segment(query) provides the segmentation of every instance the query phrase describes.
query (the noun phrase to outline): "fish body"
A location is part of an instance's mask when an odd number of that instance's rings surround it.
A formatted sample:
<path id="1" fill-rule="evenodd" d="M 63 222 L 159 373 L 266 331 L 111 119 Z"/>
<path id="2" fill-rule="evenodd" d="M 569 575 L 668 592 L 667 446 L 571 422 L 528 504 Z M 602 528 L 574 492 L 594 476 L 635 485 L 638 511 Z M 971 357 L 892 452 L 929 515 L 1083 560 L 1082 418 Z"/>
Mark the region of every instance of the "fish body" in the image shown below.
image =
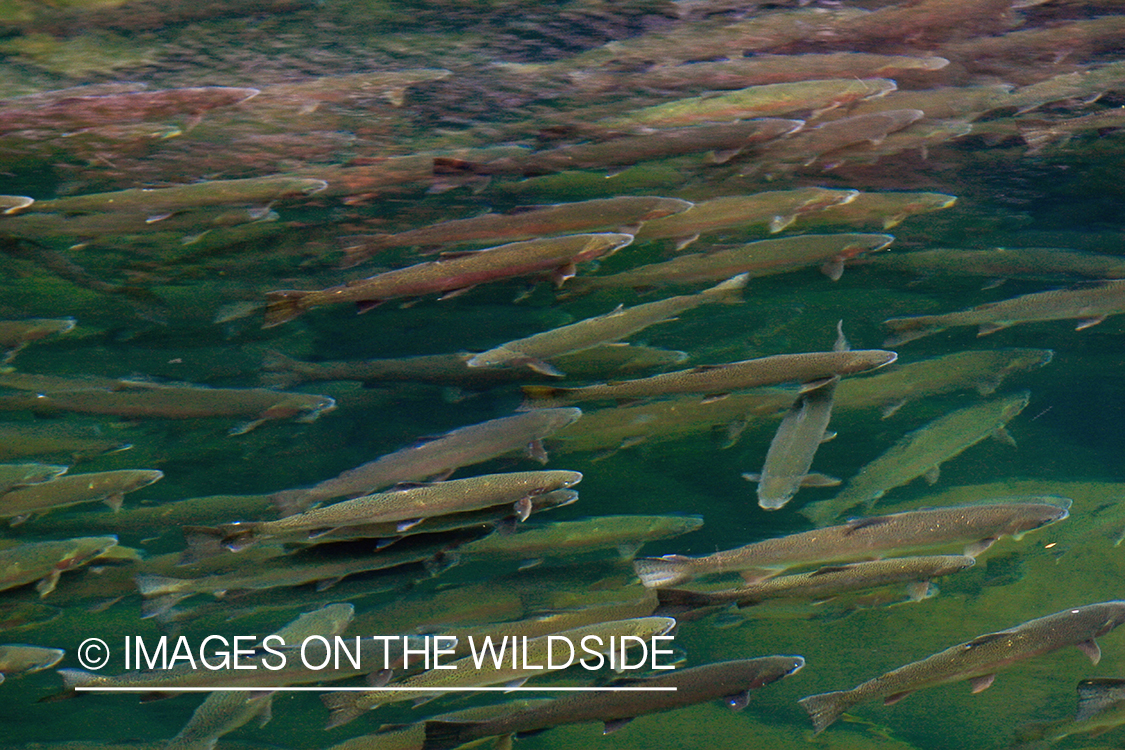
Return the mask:
<path id="1" fill-rule="evenodd" d="M 964 389 L 974 389 L 983 396 L 991 395 L 1009 375 L 1034 369 L 1049 364 L 1054 354 L 1051 350 L 1008 348 L 1009 349 L 963 351 L 903 364 L 898 363 L 867 378 L 852 378 L 841 383 L 836 394 L 836 405 L 842 409 L 880 408 L 885 418 L 897 412 L 904 404 L 925 396 L 942 394 Z"/>
<path id="2" fill-rule="evenodd" d="M 438 482 L 355 498 L 316 508 L 275 521 L 228 524 L 217 528 L 224 544 L 242 546 L 253 541 L 273 537 L 287 537 L 304 534 L 310 539 L 343 528 L 371 524 L 395 523 L 404 530 L 427 518 L 484 509 L 492 506 L 508 504 L 519 505 L 528 515 L 531 511 L 530 498 L 578 484 L 582 477 L 581 473 L 569 471 L 536 471 L 495 474 Z"/>
<path id="3" fill-rule="evenodd" d="M 924 112 L 917 109 L 901 109 L 868 113 L 825 122 L 819 125 L 805 129 L 791 138 L 765 147 L 762 152 L 741 174 L 748 175 L 764 169 L 769 173 L 779 168 L 807 167 L 821 161 L 826 162 L 826 167 L 834 166 L 832 154 L 846 150 L 850 146 L 866 143 L 878 145 L 891 133 L 901 130 L 923 118 Z"/>
<path id="4" fill-rule="evenodd" d="M 684 295 L 626 308 L 620 306 L 612 312 L 511 342 L 475 355 L 466 363 L 468 367 L 494 367 L 504 365 L 526 365 L 535 371 L 559 375 L 563 373 L 546 362 L 556 357 L 585 350 L 601 344 L 617 341 L 657 323 L 673 319 L 678 315 L 704 304 L 739 300 L 748 278 L 741 274 L 695 295 Z"/>
<path id="5" fill-rule="evenodd" d="M 83 537 L 66 540 L 24 543 L 0 550 L 0 592 L 38 581 L 36 588 L 42 598 L 53 591 L 61 573 L 83 566 L 117 545 L 117 538 L 113 536 L 98 537 Z"/>
<path id="6" fill-rule="evenodd" d="M 759 658 L 714 663 L 668 673 L 661 676 L 623 681 L 623 685 L 676 688 L 668 691 L 600 693 L 582 693 L 557 699 L 539 707 L 531 707 L 501 718 L 482 722 L 460 722 L 426 721 L 424 750 L 446 750 L 479 738 L 527 733 L 573 723 L 604 722 L 607 734 L 638 716 L 672 710 L 720 698 L 736 709 L 746 705 L 750 691 L 772 683 L 801 669 L 805 660 L 799 656 L 769 656 Z"/>
<path id="7" fill-rule="evenodd" d="M 611 515 L 574 520 L 528 525 L 513 533 L 491 536 L 462 545 L 457 552 L 465 559 L 491 560 L 497 558 L 512 558 L 537 559 L 581 554 L 593 550 L 611 548 L 634 550 L 645 542 L 678 536 L 698 529 L 704 524 L 701 516 Z"/>
<path id="8" fill-rule="evenodd" d="M 654 196 L 617 196 L 617 197 L 559 204 L 511 214 L 488 214 L 471 218 L 442 222 L 423 228 L 391 235 L 379 235 L 345 249 L 345 267 L 353 266 L 386 248 L 415 246 L 430 247 L 460 244 L 527 240 L 554 235 L 608 231 L 625 232 L 651 220 L 682 212 L 691 208 L 693 203 L 679 199 Z"/>
<path id="9" fill-rule="evenodd" d="M 528 177 L 543 175 L 565 170 L 594 169 L 623 166 L 656 159 L 710 151 L 730 156 L 750 146 L 784 136 L 801 128 L 804 121 L 773 118 L 760 118 L 743 121 L 665 129 L 641 135 L 625 135 L 602 142 L 583 143 L 497 159 L 489 162 L 475 163 L 452 159 L 435 159 L 435 170 L 481 174 L 521 174 Z"/>
<path id="10" fill-rule="evenodd" d="M 946 67 L 950 61 L 942 57 L 916 57 L 897 55 L 883 55 L 858 52 L 833 52 L 822 54 L 780 55 L 766 54 L 735 58 L 720 62 L 695 62 L 685 65 L 659 65 L 648 71 L 633 74 L 628 78 L 632 84 L 666 91 L 703 87 L 709 90 L 741 89 L 749 86 L 834 78 L 849 79 L 893 78 L 899 72 L 933 72 Z"/>
<path id="11" fill-rule="evenodd" d="M 1125 262 L 1118 256 L 1054 248 L 1022 247 L 1018 248 L 998 247 L 984 250 L 943 248 L 910 252 L 870 259 L 869 265 L 922 276 L 939 275 L 976 275 L 999 279 L 1022 278 L 1125 279 Z"/>
<path id="12" fill-rule="evenodd" d="M 490 368 L 468 367 L 468 357 L 460 354 L 421 355 L 412 357 L 379 359 L 360 361 L 332 361 L 310 362 L 291 358 L 271 351 L 263 362 L 263 368 L 269 372 L 268 379 L 279 387 L 289 387 L 308 381 L 335 380 L 354 380 L 366 383 L 397 382 L 413 382 L 454 386 L 471 390 L 482 390 L 501 385 L 526 381 L 529 377 L 548 380 L 558 376 L 542 374 L 530 369 Z M 577 377 L 603 377 L 609 374 L 626 374 L 640 370 L 648 370 L 682 362 L 688 357 L 684 352 L 614 342 L 595 346 L 573 353 L 560 355 L 550 365 Z"/>
<path id="13" fill-rule="evenodd" d="M 905 436 L 883 454 L 860 469 L 836 498 L 814 503 L 802 509 L 801 513 L 820 525 L 826 525 L 845 511 L 858 505 L 869 508 L 889 490 L 903 485 L 920 476 L 925 476 L 930 483 L 936 482 L 941 464 L 990 436 L 996 436 L 1003 440 L 1012 441 L 1003 428 L 1028 405 L 1030 395 L 1027 391 L 987 401 L 957 410 L 930 422 Z"/>
<path id="14" fill-rule="evenodd" d="M 8 362 L 14 357 L 16 353 L 28 344 L 51 336 L 69 332 L 75 327 L 76 321 L 72 318 L 62 318 L 56 319 L 39 318 L 23 320 L 0 320 L 0 352 L 7 350 L 0 358 L 0 364 Z"/>
<path id="15" fill-rule="evenodd" d="M 235 730 L 257 718 L 260 726 L 264 726 L 272 717 L 271 709 L 273 693 L 268 691 L 225 691 L 208 694 L 179 733 L 167 742 L 164 750 L 212 750 L 222 736 Z"/>
<path id="16" fill-rule="evenodd" d="M 59 662 L 65 656 L 65 651 L 61 649 L 19 644 L 0 644 L 0 683 L 7 675 L 29 674 L 50 668 Z"/>
<path id="17" fill-rule="evenodd" d="M 520 680 L 554 671 L 548 664 L 554 641 L 548 635 L 526 640 L 526 651 L 521 650 L 521 657 L 514 666 L 505 659 L 498 665 L 486 656 L 478 668 L 472 655 L 449 663 L 447 669 L 427 671 L 395 683 L 395 688 L 474 687 L 494 685 Z M 580 643 L 590 636 L 597 636 L 601 641 L 590 641 L 592 650 L 615 649 L 616 638 L 627 635 L 647 639 L 666 633 L 675 626 L 675 619 L 663 617 L 645 617 L 597 623 L 557 632 L 552 635 L 572 643 Z M 355 693 L 330 693 L 324 696 L 324 703 L 332 712 L 327 728 L 339 726 L 384 703 L 430 697 L 427 690 L 412 691 L 401 689 Z"/>
<path id="18" fill-rule="evenodd" d="M 814 215 L 806 215 L 799 218 L 799 228 L 807 229 L 841 225 L 856 227 L 873 227 L 885 231 L 893 228 L 911 216 L 952 207 L 958 201 L 956 196 L 933 192 L 887 192 L 860 192 L 853 201 L 828 208 Z M 871 259 L 876 265 L 882 261 Z M 889 257 L 883 254 L 879 259 Z"/>
<path id="19" fill-rule="evenodd" d="M 967 310 L 937 315 L 914 316 L 888 319 L 882 323 L 893 331 L 886 345 L 897 345 L 954 327 L 978 326 L 978 336 L 984 336 L 1020 323 L 1062 320 L 1078 320 L 1076 330 L 1082 330 L 1102 322 L 1107 316 L 1125 313 L 1125 281 L 1109 281 L 1094 286 L 1039 292 L 981 305 Z"/>
<path id="20" fill-rule="evenodd" d="M 677 100 L 631 112 L 599 123 L 608 127 L 676 127 L 708 122 L 730 121 L 759 117 L 779 117 L 806 112 L 830 109 L 861 100 L 884 96 L 897 88 L 893 80 L 875 78 L 863 80 L 825 79 L 753 86 L 729 93 L 706 97 L 694 97 Z"/>
<path id="21" fill-rule="evenodd" d="M 0 498 L 13 489 L 48 482 L 67 472 L 68 466 L 42 464 L 38 463 L 25 463 L 21 464 L 0 464 Z"/>
<path id="22" fill-rule="evenodd" d="M 44 483 L 14 489 L 0 496 L 0 518 L 12 519 L 13 523 L 51 510 L 89 502 L 104 502 L 112 508 L 119 509 L 125 494 L 145 487 L 163 478 L 164 474 L 158 470 L 127 469 L 83 474 L 68 474 Z"/>
<path id="23" fill-rule="evenodd" d="M 197 115 L 210 109 L 238 104 L 260 94 L 259 90 L 254 88 L 222 87 L 200 87 L 178 88 L 149 91 L 131 91 L 96 94 L 82 94 L 83 86 L 56 92 L 48 92 L 51 96 L 35 95 L 8 100 L 0 111 L 0 133 L 42 128 L 52 131 L 77 129 L 112 123 L 133 122 L 164 118 L 185 114 Z"/>
<path id="24" fill-rule="evenodd" d="M 839 279 L 847 261 L 886 248 L 895 238 L 884 234 L 829 234 L 825 235 L 804 235 L 761 240 L 737 247 L 704 254 L 686 254 L 661 263 L 652 264 L 608 276 L 583 277 L 575 288 L 625 287 L 642 288 L 712 282 L 743 273 L 753 278 L 787 272 L 816 265 L 830 278 Z"/>
<path id="25" fill-rule="evenodd" d="M 268 293 L 264 328 L 272 327 L 291 320 L 313 307 L 348 302 L 357 303 L 361 312 L 385 300 L 465 290 L 482 283 L 551 272 L 559 284 L 573 276 L 576 264 L 609 255 L 632 242 L 632 235 L 619 233 L 569 235 L 518 242 L 471 252 L 447 254 L 441 258 L 324 289 L 311 291 L 283 290 Z"/>
<path id="26" fill-rule="evenodd" d="M 799 394 L 779 426 L 771 442 L 760 474 L 743 474 L 743 478 L 757 482 L 758 505 L 764 509 L 775 510 L 784 507 L 802 486 L 831 486 L 840 482 L 836 479 L 818 474 L 810 475 L 809 471 L 819 445 L 824 442 L 831 416 L 837 377 L 822 385 Z"/>
<path id="27" fill-rule="evenodd" d="M 865 682 L 850 690 L 814 695 L 801 699 L 800 703 L 809 713 L 817 735 L 837 719 L 840 714 L 859 703 L 879 698 L 888 706 L 920 689 L 970 679 L 973 693 L 983 691 L 993 682 L 997 671 L 1019 661 L 1070 646 L 1077 646 L 1097 665 L 1101 653 L 1094 639 L 1109 632 L 1125 621 L 1125 601 L 1109 601 L 1068 609 L 1023 623 L 1007 630 L 986 634 L 944 650 L 920 661 L 908 664 Z"/>
<path id="28" fill-rule="evenodd" d="M 640 379 L 571 388 L 555 388 L 547 386 L 524 386 L 523 391 L 532 403 L 543 400 L 553 403 L 563 403 L 606 399 L 631 400 L 677 393 L 696 393 L 712 398 L 742 390 L 790 382 L 804 383 L 876 369 L 894 361 L 897 356 L 894 352 L 882 350 L 856 350 L 845 352 L 821 352 L 775 355 L 751 360 L 713 365 L 704 365 L 688 370 L 675 371 Z"/>
<path id="29" fill-rule="evenodd" d="M 96 378 L 92 379 L 71 379 L 48 376 L 11 373 L 0 375 L 0 386 L 29 392 L 27 396 L 0 396 L 0 404 L 7 402 L 6 408 L 28 408 L 38 411 L 66 411 L 134 417 L 185 419 L 216 417 L 253 417 L 251 421 L 234 429 L 235 434 L 243 433 L 265 421 L 290 418 L 307 422 L 335 408 L 335 399 L 321 395 L 278 391 L 261 388 L 214 388 L 189 384 L 168 384 L 137 380 Z"/>
<path id="30" fill-rule="evenodd" d="M 458 468 L 477 463 L 512 452 L 527 451 L 539 457 L 545 458 L 540 441 L 579 418 L 582 410 L 575 408 L 533 410 L 456 429 L 440 436 L 400 450 L 350 470 L 307 489 L 287 490 L 273 495 L 284 516 L 305 510 L 315 503 L 341 496 L 360 496 L 397 483 L 422 481 L 447 476 Z"/>
<path id="31" fill-rule="evenodd" d="M 721 430 L 727 434 L 723 447 L 731 447 L 749 423 L 782 416 L 793 402 L 792 392 L 779 388 L 757 390 L 717 400 L 703 401 L 694 396 L 684 396 L 627 406 L 620 406 L 586 411 L 581 422 L 559 431 L 555 436 L 558 452 L 588 451 L 592 450 L 613 451 L 645 443 L 679 439 L 685 436 Z"/>
<path id="32" fill-rule="evenodd" d="M 111 212 L 136 212 L 150 217 L 164 212 L 219 205 L 234 204 L 262 205 L 284 197 L 308 195 L 322 190 L 328 185 L 324 180 L 282 176 L 269 176 L 234 180 L 214 180 L 166 188 L 137 188 L 107 193 L 81 195 L 36 202 L 34 213 L 81 214 Z"/>
<path id="33" fill-rule="evenodd" d="M 699 557 L 669 555 L 659 558 L 639 558 L 633 564 L 644 585 L 651 587 L 666 586 L 708 575 L 739 571 L 749 580 L 760 580 L 792 567 L 869 559 L 927 549 L 963 546 L 967 555 L 976 556 L 1002 536 L 1020 538 L 1026 533 L 1064 519 L 1068 516 L 1069 500 L 1057 498 L 1035 498 L 1027 500 L 976 504 L 912 511 L 850 520 L 846 523 L 756 542 L 737 548 Z"/>
<path id="34" fill-rule="evenodd" d="M 911 586 L 911 598 L 918 599 L 923 597 L 931 579 L 961 571 L 975 564 L 975 558 L 964 555 L 935 555 L 931 556 L 905 557 L 831 565 L 809 572 L 775 577 L 733 589 L 697 591 L 684 589 L 660 588 L 656 590 L 661 606 L 668 608 L 699 608 L 734 603 L 740 607 L 752 606 L 771 599 L 784 598 L 829 599 L 840 594 L 898 584 Z"/>
<path id="35" fill-rule="evenodd" d="M 859 195 L 859 191 L 810 187 L 783 191 L 770 191 L 747 195 L 725 196 L 699 202 L 686 211 L 647 223 L 637 231 L 635 238 L 638 242 L 660 239 L 673 238 L 677 240 L 677 249 L 682 249 L 699 236 L 731 229 L 741 229 L 758 224 L 766 225 L 773 232 L 779 231 L 793 222 L 798 216 L 848 202 Z"/>

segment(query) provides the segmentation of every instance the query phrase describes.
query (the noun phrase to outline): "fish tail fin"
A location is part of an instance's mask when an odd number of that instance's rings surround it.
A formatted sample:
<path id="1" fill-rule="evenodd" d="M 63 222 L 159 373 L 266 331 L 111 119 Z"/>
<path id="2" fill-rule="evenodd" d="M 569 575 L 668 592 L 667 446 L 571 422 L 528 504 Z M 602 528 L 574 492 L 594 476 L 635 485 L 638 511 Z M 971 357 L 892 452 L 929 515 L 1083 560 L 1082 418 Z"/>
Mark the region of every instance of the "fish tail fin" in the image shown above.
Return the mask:
<path id="1" fill-rule="evenodd" d="M 526 385 L 521 387 L 525 397 L 530 401 L 536 402 L 533 406 L 527 408 L 538 408 L 553 404 L 560 404 L 565 403 L 565 396 L 573 389 L 543 385 Z"/>
<path id="2" fill-rule="evenodd" d="M 737 304 L 743 301 L 742 296 L 742 291 L 747 285 L 749 278 L 749 273 L 742 273 L 726 280 L 715 286 L 701 292 L 709 301 L 727 304 Z"/>
<path id="3" fill-rule="evenodd" d="M 425 735 L 421 750 L 448 750 L 464 744 L 473 738 L 471 731 L 477 722 L 439 721 L 425 721 L 424 726 Z"/>
<path id="4" fill-rule="evenodd" d="M 295 489 L 291 490 L 285 490 L 272 494 L 271 500 L 278 512 L 279 516 L 283 518 L 303 512 L 312 506 L 312 502 L 308 492 L 303 489 Z"/>
<path id="5" fill-rule="evenodd" d="M 330 716 L 324 729 L 329 730 L 348 723 L 361 716 L 365 711 L 358 706 L 355 696 L 351 693 L 335 692 L 322 695 L 323 704 L 330 710 Z"/>
<path id="6" fill-rule="evenodd" d="M 634 560 L 634 568 L 645 587 L 651 588 L 672 585 L 690 580 L 694 577 L 691 568 L 690 558 L 678 555 L 669 555 L 659 558 L 639 558 Z"/>
<path id="7" fill-rule="evenodd" d="M 185 582 L 183 579 L 155 575 L 141 574 L 133 578 L 141 594 L 146 598 L 180 593 Z"/>
<path id="8" fill-rule="evenodd" d="M 305 291 L 289 290 L 267 292 L 267 302 L 263 329 L 277 326 L 292 320 L 301 315 L 305 310 L 302 300 L 310 293 Z"/>
<path id="9" fill-rule="evenodd" d="M 713 603 L 707 593 L 688 589 L 660 588 L 657 593 L 659 602 L 662 607 L 676 607 L 697 608 L 710 605 Z"/>
<path id="10" fill-rule="evenodd" d="M 82 669 L 68 668 L 63 668 L 56 670 L 63 681 L 64 687 L 64 693 L 58 695 L 61 697 L 69 697 L 75 694 L 75 688 L 88 686 L 95 682 L 98 678 L 96 674 Z"/>
<path id="11" fill-rule="evenodd" d="M 187 546 L 180 558 L 180 564 L 189 564 L 225 554 L 228 550 L 223 546 L 223 530 L 217 527 L 195 526 L 184 526 L 182 529 L 185 542 Z"/>
<path id="12" fill-rule="evenodd" d="M 886 339 L 883 345 L 887 347 L 895 346 L 943 331 L 944 327 L 933 323 L 930 318 L 922 316 L 915 317 L 894 318 L 883 321 L 883 325 L 891 330 L 892 334 Z"/>
<path id="13" fill-rule="evenodd" d="M 264 384 L 274 387 L 287 388 L 303 383 L 306 379 L 301 369 L 301 362 L 286 355 L 276 350 L 269 350 L 264 353 L 261 366 L 263 371 L 262 380 Z"/>
<path id="14" fill-rule="evenodd" d="M 798 701 L 807 711 L 814 726 L 814 734 L 818 734 L 838 719 L 841 714 L 852 704 L 846 691 L 835 691 L 827 693 L 819 694 L 806 697 Z"/>
<path id="15" fill-rule="evenodd" d="M 833 506 L 830 501 L 820 501 L 806 505 L 799 510 L 799 513 L 811 521 L 818 527 L 824 527 L 830 525 L 840 513 Z"/>
<path id="16" fill-rule="evenodd" d="M 344 257 L 340 262 L 338 268 L 343 269 L 355 267 L 389 245 L 384 245 L 380 240 L 391 235 L 377 234 L 369 236 L 365 236 L 362 244 L 351 245 L 343 248 Z"/>

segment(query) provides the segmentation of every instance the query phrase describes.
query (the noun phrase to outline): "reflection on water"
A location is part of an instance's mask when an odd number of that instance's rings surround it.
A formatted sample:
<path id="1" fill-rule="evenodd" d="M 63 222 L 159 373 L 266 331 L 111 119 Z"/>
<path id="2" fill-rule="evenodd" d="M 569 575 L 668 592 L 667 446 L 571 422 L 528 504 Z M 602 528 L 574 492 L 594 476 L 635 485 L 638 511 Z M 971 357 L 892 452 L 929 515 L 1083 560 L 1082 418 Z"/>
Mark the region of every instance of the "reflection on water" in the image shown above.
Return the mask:
<path id="1" fill-rule="evenodd" d="M 291 635 L 542 635 L 653 614 L 675 614 L 679 668 L 772 655 L 802 655 L 801 671 L 753 690 L 742 713 L 698 693 L 698 705 L 642 717 L 602 739 L 600 720 L 637 716 L 655 705 L 506 725 L 515 730 L 564 725 L 519 740 L 521 747 L 634 747 L 807 746 L 814 730 L 799 698 L 849 688 L 946 648 L 1063 610 L 1120 599 L 1118 546 L 1125 534 L 1121 476 L 1121 180 L 1124 19 L 1115 0 L 660 1 L 306 3 L 298 0 L 86 4 L 14 0 L 0 6 L 0 358 L 0 604 L 0 642 L 66 650 L 64 655 L 0 647 L 5 743 L 54 743 L 207 746 L 214 742 L 293 747 L 422 747 L 423 728 L 369 735 L 383 725 L 547 695 L 446 695 L 418 707 L 391 702 L 330 730 L 321 694 L 296 692 L 266 696 L 216 693 L 188 725 L 202 695 L 139 703 L 136 695 L 57 695 L 81 677 L 77 647 L 86 639 Z M 1116 682 L 1083 684 L 1080 721 L 1071 725 L 1080 680 L 1122 677 L 1121 635 L 1065 624 L 1030 645 L 1000 644 L 995 655 L 905 684 L 903 702 L 861 701 L 814 740 L 828 747 L 1085 747 L 1096 723 L 1115 731 Z M 1044 497 L 1069 508 L 1069 518 L 1026 534 L 998 531 L 857 550 L 859 531 L 845 533 L 839 554 L 801 548 L 781 562 L 747 558 L 748 578 L 786 574 L 798 588 L 818 569 L 885 555 L 977 553 L 976 564 L 925 588 L 925 576 L 676 612 L 637 576 L 633 556 L 706 556 L 865 515 Z M 279 684 L 360 686 L 389 676 L 377 669 L 278 677 Z M 607 685 L 613 672 L 576 669 L 533 676 L 527 686 Z M 764 511 L 745 473 L 798 488 L 781 510 Z M 513 484 L 514 472 L 581 471 L 577 501 L 567 483 Z M 677 585 L 711 592 L 745 584 L 730 568 Z M 511 704 L 495 715 L 536 717 L 541 704 Z M 1093 635 L 1103 649 L 1096 667 L 1082 652 Z M 402 489 L 451 477 L 473 482 Z M 116 651 L 104 674 L 126 671 Z"/>

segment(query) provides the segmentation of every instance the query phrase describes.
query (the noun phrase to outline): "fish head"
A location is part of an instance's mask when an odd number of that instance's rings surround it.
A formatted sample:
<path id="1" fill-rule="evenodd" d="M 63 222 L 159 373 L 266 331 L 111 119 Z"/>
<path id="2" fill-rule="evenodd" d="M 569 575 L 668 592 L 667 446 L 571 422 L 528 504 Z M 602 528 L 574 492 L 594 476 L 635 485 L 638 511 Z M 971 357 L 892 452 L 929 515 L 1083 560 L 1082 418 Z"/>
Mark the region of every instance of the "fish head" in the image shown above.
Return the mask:
<path id="1" fill-rule="evenodd" d="M 1119 600 L 1115 600 L 1089 605 L 1088 609 L 1096 609 L 1100 621 L 1091 637 L 1095 638 L 1106 634 L 1125 622 L 1125 601 Z M 1082 610 L 1076 608 L 1072 613 L 1077 614 Z"/>
<path id="2" fill-rule="evenodd" d="M 773 683 L 800 670 L 806 662 L 802 656 L 789 656 L 766 657 L 768 660 L 755 678 L 751 686 L 757 688 Z"/>
<path id="3" fill-rule="evenodd" d="M 1003 532 L 1009 534 L 1018 540 L 1027 532 L 1042 528 L 1067 518 L 1069 514 L 1069 498 L 1051 498 L 1050 502 L 1045 501 L 1030 503 L 1022 503 Z"/>

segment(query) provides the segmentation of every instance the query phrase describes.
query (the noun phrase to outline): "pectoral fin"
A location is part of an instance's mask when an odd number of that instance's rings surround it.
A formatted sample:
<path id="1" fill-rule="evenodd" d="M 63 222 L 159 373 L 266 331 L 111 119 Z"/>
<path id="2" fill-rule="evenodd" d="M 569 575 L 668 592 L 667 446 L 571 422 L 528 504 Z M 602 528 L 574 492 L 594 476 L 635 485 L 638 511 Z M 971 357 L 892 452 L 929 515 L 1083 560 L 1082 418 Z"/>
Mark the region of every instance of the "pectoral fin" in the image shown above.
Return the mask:
<path id="1" fill-rule="evenodd" d="M 1097 665 L 1101 658 L 1101 651 L 1099 646 L 1094 639 L 1092 639 L 1076 644 L 1080 651 L 1081 651 L 1089 657 L 1093 665 Z"/>
<path id="2" fill-rule="evenodd" d="M 971 689 L 971 693 L 974 694 L 981 692 L 992 685 L 996 677 L 995 673 L 987 675 L 975 677 L 970 680 Z"/>
<path id="3" fill-rule="evenodd" d="M 608 720 L 604 723 L 603 736 L 617 731 L 625 726 L 632 721 L 632 717 L 624 718 Z"/>

